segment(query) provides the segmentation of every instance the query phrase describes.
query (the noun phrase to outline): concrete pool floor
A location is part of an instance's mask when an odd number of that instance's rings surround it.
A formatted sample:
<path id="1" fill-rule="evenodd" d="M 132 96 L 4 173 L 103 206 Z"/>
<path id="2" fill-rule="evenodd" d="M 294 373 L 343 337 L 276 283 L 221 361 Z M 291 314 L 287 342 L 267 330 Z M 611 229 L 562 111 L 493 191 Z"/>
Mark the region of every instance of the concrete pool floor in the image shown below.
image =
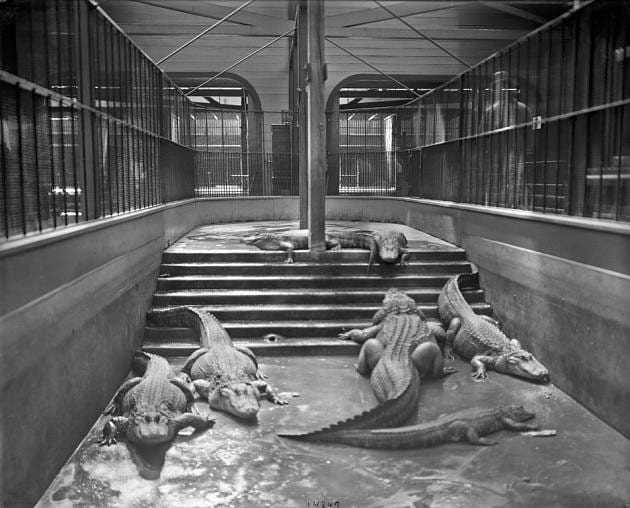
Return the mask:
<path id="1" fill-rule="evenodd" d="M 376 403 L 368 382 L 354 370 L 355 356 L 260 357 L 261 368 L 280 392 L 299 392 L 299 397 L 291 398 L 288 406 L 275 406 L 263 401 L 257 424 L 249 425 L 209 409 L 206 403 L 195 402 L 200 412 L 216 416 L 215 428 L 189 436 L 178 436 L 168 450 L 156 450 L 152 457 L 122 442 L 110 447 L 97 447 L 103 421 L 101 417 L 42 497 L 38 506 L 177 507 L 316 507 L 327 506 L 354 507 L 630 507 L 630 442 L 552 385 L 539 385 L 491 372 L 487 382 L 473 382 L 468 364 L 458 359 L 451 363 L 459 372 L 440 381 L 426 380 L 423 386 L 417 421 L 428 420 L 447 412 L 470 407 L 488 407 L 508 403 L 520 403 L 536 411 L 536 421 L 543 429 L 557 429 L 555 437 L 528 437 L 506 430 L 491 436 L 500 442 L 496 447 L 481 447 L 458 443 L 417 450 L 385 451 L 302 443 L 279 438 L 275 433 L 280 430 L 313 429 L 368 409 Z M 181 366 L 183 359 L 175 359 L 174 366 Z"/>

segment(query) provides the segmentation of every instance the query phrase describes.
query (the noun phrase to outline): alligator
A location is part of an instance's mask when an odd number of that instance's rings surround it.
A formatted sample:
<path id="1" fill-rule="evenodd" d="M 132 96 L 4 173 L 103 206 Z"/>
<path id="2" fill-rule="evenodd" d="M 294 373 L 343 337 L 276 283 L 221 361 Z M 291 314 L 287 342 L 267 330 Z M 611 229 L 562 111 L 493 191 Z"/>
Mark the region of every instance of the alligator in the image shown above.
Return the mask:
<path id="1" fill-rule="evenodd" d="M 529 411 L 519 405 L 507 405 L 486 409 L 473 408 L 452 413 L 430 421 L 408 426 L 384 429 L 340 430 L 338 435 L 343 444 L 366 448 L 389 449 L 404 449 L 422 448 L 461 441 L 465 441 L 477 445 L 495 445 L 499 443 L 482 436 L 505 429 L 517 431 L 528 431 L 537 429 L 538 425 L 523 423 L 535 417 L 535 413 Z M 303 439 L 303 436 L 289 436 L 298 439 Z"/>
<path id="2" fill-rule="evenodd" d="M 387 230 L 383 232 L 375 232 L 367 230 L 361 230 L 355 232 L 331 234 L 331 237 L 339 243 L 342 248 L 360 248 L 369 250 L 370 254 L 367 271 L 369 273 L 374 259 L 378 259 L 383 262 L 389 264 L 393 264 L 398 263 L 402 266 L 407 266 L 409 255 L 407 251 L 408 242 L 406 236 L 401 232 L 391 230 Z"/>
<path id="3" fill-rule="evenodd" d="M 256 247 L 262 250 L 281 250 L 287 252 L 287 258 L 284 263 L 294 263 L 294 250 L 305 250 L 309 248 L 309 241 L 308 230 L 296 230 L 284 232 L 266 232 L 257 234 L 252 237 L 245 238 L 242 242 Z M 338 250 L 341 248 L 338 241 L 326 234 L 325 240 L 326 250 Z"/>
<path id="4" fill-rule="evenodd" d="M 199 333 L 201 348 L 192 353 L 181 369 L 182 373 L 189 375 L 196 390 L 209 404 L 214 409 L 226 412 L 243 419 L 255 419 L 260 408 L 259 398 L 265 397 L 274 404 L 285 405 L 287 401 L 277 396 L 265 380 L 252 351 L 245 347 L 235 346 L 226 330 L 213 314 L 205 310 L 182 306 L 163 310 L 155 310 L 147 315 L 147 321 L 164 326 L 181 326 L 193 328 Z"/>
<path id="5" fill-rule="evenodd" d="M 190 380 L 184 376 L 177 375 L 166 359 L 157 355 L 136 351 L 132 361 L 132 372 L 137 375 L 123 384 L 103 414 L 114 416 L 106 422 L 102 432 L 102 437 L 98 443 L 102 446 L 116 444 L 118 436 L 125 435 L 130 442 L 142 445 L 159 445 L 171 441 L 181 429 L 191 426 L 198 430 L 208 429 L 213 426 L 215 421 L 201 415 L 186 411 L 188 404 L 194 402 L 194 394 L 190 385 Z"/>
<path id="6" fill-rule="evenodd" d="M 398 426 L 416 412 L 420 394 L 420 379 L 425 376 L 441 377 L 453 373 L 455 369 L 444 367 L 442 354 L 428 326 L 424 315 L 409 296 L 397 289 L 393 288 L 386 291 L 382 308 L 377 311 L 373 318 L 373 325 L 362 330 L 356 329 L 340 334 L 339 338 L 343 340 L 351 340 L 362 344 L 357 369 L 361 374 L 370 375 L 370 382 L 379 403 L 375 408 L 349 419 L 318 430 L 301 434 L 281 434 L 279 436 L 319 442 L 344 443 L 344 432 L 355 429 L 359 435 L 363 432 L 368 435 L 371 429 Z"/>
<path id="7" fill-rule="evenodd" d="M 468 274 L 461 274 L 451 277 L 443 287 L 438 298 L 438 307 L 441 320 L 447 328 L 445 335 L 444 356 L 448 359 L 453 359 L 455 354 L 464 359 L 469 360 L 473 368 L 472 377 L 477 380 L 487 379 L 487 368 L 499 372 L 538 382 L 547 383 L 550 379 L 548 370 L 530 353 L 526 351 L 516 339 L 509 339 L 496 324 L 492 323 L 486 318 L 475 314 L 462 295 L 460 288 L 468 286 L 479 287 L 478 271 Z"/>

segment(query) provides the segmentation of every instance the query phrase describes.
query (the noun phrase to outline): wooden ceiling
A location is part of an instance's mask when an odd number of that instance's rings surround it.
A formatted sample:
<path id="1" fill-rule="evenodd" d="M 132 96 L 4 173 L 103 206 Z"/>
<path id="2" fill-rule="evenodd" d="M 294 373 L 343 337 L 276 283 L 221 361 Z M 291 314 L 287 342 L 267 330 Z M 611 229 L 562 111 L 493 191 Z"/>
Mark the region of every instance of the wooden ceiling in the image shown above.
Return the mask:
<path id="1" fill-rule="evenodd" d="M 454 76 L 571 8 L 572 2 L 565 0 L 445 1 L 381 1 L 384 8 L 372 0 L 325 0 L 326 36 L 337 45 L 327 41 L 325 51 L 329 78 L 327 84 L 329 91 L 343 83 L 351 83 L 355 75 L 363 80 L 352 86 L 384 85 L 387 79 L 344 50 L 349 51 L 383 72 L 393 75 L 412 86 L 431 87 Z M 294 26 L 295 0 L 255 0 L 221 25 L 160 65 L 180 85 L 198 82 L 219 72 Z M 244 3 L 244 0 L 101 0 L 99 4 L 130 38 L 156 62 Z M 263 95 L 276 96 L 278 107 L 283 108 L 281 96 L 286 97 L 290 43 L 288 39 L 279 41 L 233 69 L 228 76 L 240 75 Z M 229 80 L 217 80 L 215 86 L 229 85 Z"/>

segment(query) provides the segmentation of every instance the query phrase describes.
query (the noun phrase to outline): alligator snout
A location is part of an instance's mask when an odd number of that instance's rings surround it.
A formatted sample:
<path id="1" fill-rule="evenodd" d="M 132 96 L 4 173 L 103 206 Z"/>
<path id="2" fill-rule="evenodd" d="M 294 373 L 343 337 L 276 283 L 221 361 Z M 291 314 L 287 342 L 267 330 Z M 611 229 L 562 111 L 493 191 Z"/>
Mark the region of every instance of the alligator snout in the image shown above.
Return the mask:
<path id="1" fill-rule="evenodd" d="M 389 248 L 384 247 L 379 250 L 379 255 L 382 261 L 388 263 L 393 263 L 397 262 L 400 256 L 400 252 L 398 248 L 393 247 Z"/>
<path id="2" fill-rule="evenodd" d="M 256 418 L 260 407 L 256 390 L 250 383 L 234 383 L 218 390 L 213 398 L 209 400 L 211 407 L 225 411 L 233 415 L 243 419 L 250 420 Z"/>
<path id="3" fill-rule="evenodd" d="M 171 439 L 171 432 L 167 424 L 151 422 L 153 423 L 141 423 L 130 429 L 128 433 L 128 437 L 130 441 L 142 444 L 159 444 L 167 442 Z"/>

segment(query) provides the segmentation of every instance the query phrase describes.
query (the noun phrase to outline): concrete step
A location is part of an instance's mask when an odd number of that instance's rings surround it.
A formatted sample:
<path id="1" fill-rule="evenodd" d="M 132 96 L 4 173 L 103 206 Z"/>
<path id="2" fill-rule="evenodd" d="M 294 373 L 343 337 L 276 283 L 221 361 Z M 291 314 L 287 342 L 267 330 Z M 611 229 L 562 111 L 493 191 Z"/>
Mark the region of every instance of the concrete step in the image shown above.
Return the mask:
<path id="1" fill-rule="evenodd" d="M 324 337 L 328 339 L 336 338 L 341 333 L 354 328 L 362 329 L 371 325 L 371 319 L 347 319 L 342 321 L 328 320 L 308 320 L 240 321 L 225 321 L 221 323 L 233 340 L 250 340 L 254 342 L 264 340 L 265 335 L 272 334 L 283 337 L 287 340 L 292 341 L 311 336 Z M 199 335 L 194 329 L 182 327 L 154 327 L 146 326 L 144 341 L 158 344 L 179 343 L 192 343 L 199 344 Z M 431 318 L 426 320 L 434 325 L 440 323 L 439 319 Z"/>
<path id="2" fill-rule="evenodd" d="M 160 277 L 172 276 L 219 275 L 226 276 L 247 274 L 256 275 L 292 276 L 299 275 L 339 276 L 360 275 L 366 274 L 367 266 L 367 262 L 345 262 L 336 264 L 326 263 L 308 263 L 298 262 L 291 264 L 284 263 L 244 262 L 225 263 L 221 262 L 199 262 L 163 263 L 160 269 Z M 388 276 L 401 274 L 414 275 L 455 275 L 459 273 L 471 273 L 470 262 L 458 260 L 444 260 L 442 261 L 412 261 L 407 266 L 391 265 L 374 263 L 370 269 L 370 275 Z"/>
<path id="3" fill-rule="evenodd" d="M 366 274 L 350 276 L 316 275 L 287 275 L 282 277 L 271 275 L 205 275 L 162 277 L 158 278 L 157 293 L 169 291 L 207 289 L 268 289 L 291 288 L 363 288 L 367 287 L 382 288 L 398 287 L 403 288 L 411 287 L 418 288 L 429 287 L 442 288 L 449 278 L 449 275 L 412 275 L 405 274 L 394 274 L 388 277 Z"/>
<path id="4" fill-rule="evenodd" d="M 296 305 L 284 304 L 286 305 L 226 305 L 196 306 L 212 313 L 220 322 L 250 320 L 248 321 L 324 320 L 364 319 L 368 321 L 381 306 L 377 304 L 353 305 Z M 439 319 L 437 304 L 427 303 L 419 306 L 427 318 Z M 492 310 L 491 306 L 483 302 L 470 304 L 477 314 L 490 314 Z M 164 327 L 146 327 L 149 329 L 162 330 Z M 170 307 L 154 308 L 163 310 Z"/>
<path id="5" fill-rule="evenodd" d="M 325 305 L 354 304 L 381 304 L 386 290 L 392 286 L 385 286 L 380 288 L 354 289 L 309 289 L 297 288 L 275 289 L 208 289 L 155 292 L 153 299 L 153 306 L 158 307 L 184 305 L 202 305 L 206 306 L 219 305 L 294 304 Z M 405 292 L 419 304 L 430 302 L 435 304 L 442 286 L 420 288 L 414 287 L 405 288 Z M 469 303 L 483 302 L 484 292 L 480 289 L 463 291 L 463 295 Z"/>
<path id="6" fill-rule="evenodd" d="M 256 263 L 283 263 L 287 257 L 286 253 L 281 251 L 237 250 L 210 249 L 201 251 L 171 252 L 164 251 L 161 262 L 165 264 L 180 263 L 231 263 L 235 262 Z M 409 248 L 409 261 L 441 261 L 454 260 L 465 261 L 466 257 L 465 250 L 457 248 L 446 250 L 428 249 L 424 250 Z M 328 251 L 322 254 L 319 263 L 330 263 L 335 264 L 345 262 L 362 262 L 367 264 L 369 257 L 369 251 L 360 249 L 344 249 L 340 251 Z M 309 251 L 295 251 L 294 256 L 296 263 L 312 263 Z"/>
<path id="7" fill-rule="evenodd" d="M 234 339 L 234 345 L 248 347 L 257 356 L 291 356 L 314 355 L 348 355 L 357 356 L 360 346 L 353 342 L 321 337 L 312 337 L 283 341 L 272 342 L 259 340 Z M 160 342 L 145 341 L 142 348 L 146 352 L 160 355 L 170 359 L 181 358 L 182 362 L 200 346 L 196 342 L 172 342 L 168 343 Z"/>

